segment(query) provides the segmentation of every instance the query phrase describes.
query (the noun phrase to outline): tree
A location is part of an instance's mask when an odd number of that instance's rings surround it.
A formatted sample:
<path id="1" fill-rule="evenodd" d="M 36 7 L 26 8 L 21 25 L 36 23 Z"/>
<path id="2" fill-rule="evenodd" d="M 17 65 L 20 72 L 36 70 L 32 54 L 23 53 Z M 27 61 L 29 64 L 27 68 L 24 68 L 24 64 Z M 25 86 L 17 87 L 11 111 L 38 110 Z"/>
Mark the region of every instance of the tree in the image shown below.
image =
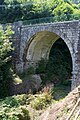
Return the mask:
<path id="1" fill-rule="evenodd" d="M 51 17 L 53 17 L 53 21 L 57 21 L 72 20 L 77 18 L 78 19 L 80 18 L 78 17 L 74 17 L 73 15 L 73 11 L 76 11 L 77 9 L 77 13 L 74 14 L 77 14 L 80 12 L 79 10 L 80 6 L 80 0 L 78 0 L 77 4 L 73 3 L 72 0 L 52 0 L 53 1 L 45 0 L 0 0 L 2 5 L 4 6 L 0 6 L 0 23 L 11 23 L 16 21 L 25 20 L 31 20 L 36 19 L 34 23 L 38 22 L 37 21 L 43 22 L 42 20 L 40 21 L 39 17 L 40 18 Z M 46 19 L 46 21 L 44 19 L 43 21 L 44 22 L 49 22 L 50 19 Z M 75 15 L 77 16 L 79 15 Z M 74 1 L 76 0 L 73 0 Z"/>
<path id="2" fill-rule="evenodd" d="M 74 11 L 74 9 L 71 5 L 67 3 L 64 3 L 54 9 L 53 14 L 54 12 L 54 16 L 57 16 L 57 21 L 59 21 L 70 20 Z"/>
<path id="3" fill-rule="evenodd" d="M 73 18 L 77 20 L 80 18 L 80 10 L 78 10 L 76 9 L 73 14 Z"/>
<path id="4" fill-rule="evenodd" d="M 5 30 L 4 30 L 2 26 L 0 24 L 0 97 L 6 96 L 10 93 L 8 92 L 9 86 L 10 72 L 11 65 L 10 67 L 11 59 L 11 54 L 10 54 L 13 48 L 11 47 L 12 43 L 13 42 L 10 42 L 11 37 L 14 32 L 12 31 L 10 26 L 7 26 Z"/>

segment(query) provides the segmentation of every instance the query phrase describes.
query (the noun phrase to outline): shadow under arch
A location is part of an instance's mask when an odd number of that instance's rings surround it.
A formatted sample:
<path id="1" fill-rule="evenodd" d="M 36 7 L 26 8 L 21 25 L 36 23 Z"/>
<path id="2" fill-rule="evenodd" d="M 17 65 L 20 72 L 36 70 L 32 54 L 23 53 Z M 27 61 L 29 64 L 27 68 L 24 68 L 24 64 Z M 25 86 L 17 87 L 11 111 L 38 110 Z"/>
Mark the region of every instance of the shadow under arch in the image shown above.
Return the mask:
<path id="1" fill-rule="evenodd" d="M 49 58 L 47 66 L 47 76 L 46 78 L 50 79 L 53 84 L 54 82 L 54 87 L 52 91 L 52 93 L 54 97 L 54 99 L 58 100 L 62 99 L 68 95 L 68 94 L 71 90 L 72 80 L 71 82 L 72 74 L 73 66 L 72 61 L 72 57 L 67 45 L 66 44 L 62 38 L 58 38 L 60 39 L 56 40 L 52 46 L 52 47 L 49 54 Z"/>
<path id="2" fill-rule="evenodd" d="M 49 60 L 47 67 L 49 68 L 47 68 L 50 73 L 50 69 L 52 73 L 53 72 L 54 75 L 55 73 L 58 77 L 59 75 L 59 79 L 63 80 L 61 81 L 65 83 L 64 79 L 70 81 L 71 80 L 73 67 L 71 54 L 68 48 L 68 47 L 62 38 L 58 38 L 60 39 L 56 40 L 52 46 L 52 47 L 49 54 L 49 58 L 48 62 Z"/>

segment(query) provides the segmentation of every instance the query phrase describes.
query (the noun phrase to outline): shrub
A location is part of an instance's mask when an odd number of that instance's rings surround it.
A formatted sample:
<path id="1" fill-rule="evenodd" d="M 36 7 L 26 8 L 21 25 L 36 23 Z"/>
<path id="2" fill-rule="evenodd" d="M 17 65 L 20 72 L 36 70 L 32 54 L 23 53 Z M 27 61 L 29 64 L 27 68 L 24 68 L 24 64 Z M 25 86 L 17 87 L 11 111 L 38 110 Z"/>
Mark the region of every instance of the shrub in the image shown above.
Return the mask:
<path id="1" fill-rule="evenodd" d="M 11 37 L 14 32 L 12 31 L 10 26 L 7 26 L 5 30 L 4 30 L 2 26 L 0 26 L 0 88 L 1 94 L 0 92 L 0 97 L 8 96 L 9 94 L 9 86 L 10 82 L 12 75 L 11 77 L 12 72 L 11 67 L 11 51 L 13 50 L 11 46 L 12 46 L 12 42 L 10 42 Z"/>
<path id="2" fill-rule="evenodd" d="M 20 108 L 22 109 L 23 116 L 23 120 L 30 120 L 30 118 L 29 111 L 24 107 Z M 21 120 L 22 120 L 22 119 L 21 118 Z"/>
<path id="3" fill-rule="evenodd" d="M 26 104 L 26 103 L 28 99 L 28 95 L 26 94 L 21 94 L 23 95 L 19 95 L 15 96 L 19 104 L 22 105 Z"/>
<path id="4" fill-rule="evenodd" d="M 3 102 L 3 104 L 7 104 L 5 105 L 10 107 L 10 108 L 14 107 L 18 107 L 20 104 L 17 99 L 13 96 L 11 97 L 6 97 L 6 98 Z"/>
<path id="5" fill-rule="evenodd" d="M 7 110 L 6 112 L 3 108 L 2 110 L 4 111 L 0 111 L 0 120 L 30 120 L 29 111 L 25 108 L 24 107 L 20 108 L 19 107 L 17 108 L 11 108 L 13 109 L 7 108 Z"/>
<path id="6" fill-rule="evenodd" d="M 52 96 L 48 93 L 44 93 L 39 95 L 32 101 L 31 102 L 31 107 L 37 110 L 43 109 L 47 107 L 51 102 L 51 100 Z"/>
<path id="7" fill-rule="evenodd" d="M 4 100 L 0 100 L 0 120 L 30 120 L 30 117 L 29 112 L 26 107 L 22 106 L 23 105 L 25 104 L 26 106 L 26 95 L 17 95 L 19 96 L 6 97 L 6 99 Z"/>

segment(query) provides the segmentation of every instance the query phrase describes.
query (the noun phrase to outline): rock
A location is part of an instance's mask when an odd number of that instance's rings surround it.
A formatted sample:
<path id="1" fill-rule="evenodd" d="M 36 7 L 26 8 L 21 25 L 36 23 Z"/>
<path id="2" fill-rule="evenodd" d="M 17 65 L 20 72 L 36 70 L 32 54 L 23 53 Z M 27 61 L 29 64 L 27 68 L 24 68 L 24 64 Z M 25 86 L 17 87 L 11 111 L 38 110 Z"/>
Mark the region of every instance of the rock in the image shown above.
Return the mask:
<path id="1" fill-rule="evenodd" d="M 30 83 L 32 90 L 34 90 L 38 91 L 41 86 L 42 79 L 41 81 L 40 75 L 34 74 L 36 75 L 32 75 L 31 78 Z"/>
<path id="2" fill-rule="evenodd" d="M 26 80 L 23 80 L 22 83 L 16 84 L 13 83 L 12 87 L 11 88 L 12 94 L 17 94 L 28 93 L 32 92 L 31 93 L 37 92 L 41 86 L 41 83 L 42 81 L 39 75 L 36 74 L 34 75 L 27 76 Z"/>

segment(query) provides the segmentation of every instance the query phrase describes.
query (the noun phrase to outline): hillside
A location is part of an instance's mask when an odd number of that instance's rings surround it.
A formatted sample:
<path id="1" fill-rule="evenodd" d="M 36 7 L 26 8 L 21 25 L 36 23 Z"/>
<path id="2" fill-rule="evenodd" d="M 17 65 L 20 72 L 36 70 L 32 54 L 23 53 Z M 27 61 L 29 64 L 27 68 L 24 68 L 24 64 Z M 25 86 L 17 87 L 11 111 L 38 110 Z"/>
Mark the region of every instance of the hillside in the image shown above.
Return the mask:
<path id="1" fill-rule="evenodd" d="M 77 89 L 76 87 L 76 89 L 69 93 L 64 99 L 60 99 L 59 101 L 54 100 L 51 96 L 47 91 L 43 93 L 38 93 L 34 95 L 31 94 L 27 95 L 28 94 L 17 95 L 10 97 L 6 97 L 5 99 L 1 99 L 0 102 L 0 120 L 5 120 L 3 119 L 8 120 L 70 120 L 68 119 L 67 118 L 77 102 L 78 98 L 79 98 L 79 94 L 77 94 L 78 87 Z M 71 120 L 80 120 L 80 115 L 78 119 L 74 119 L 76 115 L 77 112 L 79 112 L 80 104 L 76 107 L 76 108 L 74 112 L 71 117 Z"/>
<path id="2" fill-rule="evenodd" d="M 53 105 L 47 110 L 45 110 L 47 111 L 43 113 L 39 119 L 40 120 L 66 120 L 68 117 L 70 113 L 74 107 L 78 99 L 80 99 L 79 96 L 79 94 L 77 94 L 77 87 L 76 89 L 69 93 L 68 96 L 64 97 L 66 98 L 60 102 L 56 103 L 58 104 Z M 74 112 L 71 117 L 71 120 L 80 120 L 80 111 L 79 114 L 79 118 L 77 119 L 75 119 L 76 113 L 79 111 L 80 107 L 80 101 L 79 104 L 76 108 Z"/>

